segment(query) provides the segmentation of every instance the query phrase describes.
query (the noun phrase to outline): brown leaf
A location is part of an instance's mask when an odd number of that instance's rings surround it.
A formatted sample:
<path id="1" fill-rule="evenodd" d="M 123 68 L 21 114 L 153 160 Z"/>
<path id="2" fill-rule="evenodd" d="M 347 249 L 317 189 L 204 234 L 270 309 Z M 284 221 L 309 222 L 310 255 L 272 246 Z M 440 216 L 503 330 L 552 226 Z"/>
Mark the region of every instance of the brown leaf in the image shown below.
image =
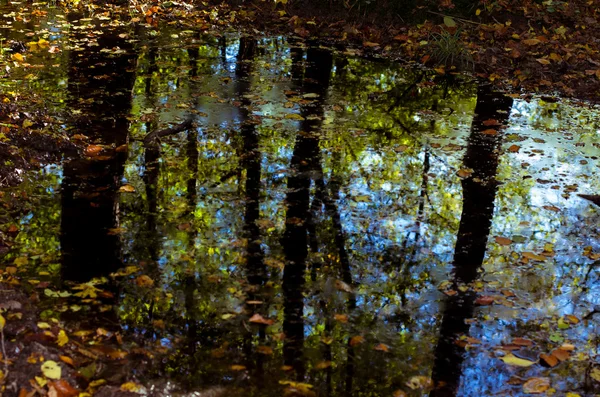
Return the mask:
<path id="1" fill-rule="evenodd" d="M 493 119 L 489 119 L 484 121 L 481 123 L 485 126 L 497 126 L 501 124 L 497 121 L 498 120 Z"/>
<path id="2" fill-rule="evenodd" d="M 523 338 L 517 337 L 519 338 L 514 338 L 512 341 L 513 344 L 520 346 L 524 346 L 526 347 L 533 346 L 533 341 Z"/>
<path id="3" fill-rule="evenodd" d="M 145 275 L 139 275 L 135 280 L 135 282 L 138 286 L 143 287 L 151 287 L 154 283 L 154 282 L 149 276 Z"/>
<path id="4" fill-rule="evenodd" d="M 348 316 L 345 314 L 335 314 L 334 317 L 335 320 L 340 322 L 343 323 L 347 323 L 348 321 Z"/>
<path id="5" fill-rule="evenodd" d="M 476 299 L 475 302 L 476 305 L 484 306 L 491 305 L 494 303 L 494 297 L 488 296 L 481 296 Z"/>
<path id="6" fill-rule="evenodd" d="M 389 346 L 386 345 L 382 343 L 379 344 L 375 346 L 374 345 L 374 350 L 386 352 L 390 351 L 389 350 Z"/>
<path id="7" fill-rule="evenodd" d="M 315 367 L 318 371 L 319 370 L 325 369 L 331 367 L 332 363 L 331 361 L 322 361 L 318 363 L 317 363 Z"/>
<path id="8" fill-rule="evenodd" d="M 543 354 L 542 355 L 541 353 L 540 358 L 542 361 L 542 363 L 551 368 L 556 366 L 559 362 L 559 360 L 555 357 L 551 355 Z"/>
<path id="9" fill-rule="evenodd" d="M 365 338 L 363 336 L 359 335 L 352 337 L 349 341 L 349 345 L 351 346 L 355 346 L 359 344 L 361 344 L 365 342 Z"/>
<path id="10" fill-rule="evenodd" d="M 519 151 L 521 147 L 517 145 L 513 145 L 515 144 L 511 145 L 508 149 L 509 152 L 514 153 L 519 152 Z"/>
<path id="11" fill-rule="evenodd" d="M 97 145 L 91 145 L 87 146 L 84 152 L 86 156 L 92 157 L 96 156 L 101 153 L 103 149 L 101 146 Z"/>
<path id="12" fill-rule="evenodd" d="M 498 131 L 494 129 L 487 129 L 481 132 L 484 134 L 487 135 L 494 135 L 498 134 Z"/>
<path id="13" fill-rule="evenodd" d="M 550 378 L 543 377 L 545 378 L 532 378 L 527 380 L 523 385 L 523 392 L 527 394 L 539 394 L 543 393 L 550 388 Z"/>
<path id="14" fill-rule="evenodd" d="M 60 379 L 60 380 L 48 382 L 49 387 L 50 386 L 55 388 L 57 397 L 73 397 L 78 395 L 79 391 L 72 386 L 64 379 Z"/>
<path id="15" fill-rule="evenodd" d="M 539 261 L 541 262 L 546 261 L 547 258 L 543 256 L 536 254 L 532 252 L 523 252 L 522 255 L 525 258 L 532 260 Z"/>
<path id="16" fill-rule="evenodd" d="M 274 324 L 274 320 L 267 319 L 261 316 L 260 314 L 256 313 L 249 319 L 249 322 L 257 324 L 270 325 Z"/>
<path id="17" fill-rule="evenodd" d="M 570 352 L 562 349 L 560 348 L 556 349 L 551 352 L 551 355 L 560 361 L 566 361 L 570 356 Z"/>
<path id="18" fill-rule="evenodd" d="M 258 346 L 257 348 L 257 352 L 261 354 L 268 355 L 272 355 L 273 353 L 273 349 L 267 346 Z"/>
<path id="19" fill-rule="evenodd" d="M 512 240 L 508 238 L 500 236 L 496 236 L 495 239 L 496 243 L 497 243 L 500 245 L 510 245 L 512 242 Z"/>

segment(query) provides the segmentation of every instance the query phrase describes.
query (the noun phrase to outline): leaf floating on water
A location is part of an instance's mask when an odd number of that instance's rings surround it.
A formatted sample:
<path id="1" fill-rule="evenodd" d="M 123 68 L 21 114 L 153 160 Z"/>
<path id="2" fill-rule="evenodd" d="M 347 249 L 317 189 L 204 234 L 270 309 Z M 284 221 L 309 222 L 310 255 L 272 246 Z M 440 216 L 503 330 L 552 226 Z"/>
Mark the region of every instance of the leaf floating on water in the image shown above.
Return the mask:
<path id="1" fill-rule="evenodd" d="M 500 236 L 496 236 L 495 238 L 495 242 L 500 245 L 504 245 L 504 246 L 512 244 L 513 241 L 509 238 L 504 237 Z"/>
<path id="2" fill-rule="evenodd" d="M 48 360 L 41 365 L 41 370 L 45 377 L 52 379 L 57 380 L 61 378 L 62 370 L 59 364 L 54 361 L 50 360 Z"/>
<path id="3" fill-rule="evenodd" d="M 541 354 L 540 357 L 541 360 L 544 365 L 551 368 L 556 367 L 554 366 L 558 365 L 559 361 L 557 358 L 551 355 L 543 354 Z"/>
<path id="4" fill-rule="evenodd" d="M 488 306 L 493 304 L 495 300 L 495 298 L 491 296 L 481 296 L 476 299 L 475 302 L 476 305 L 484 306 Z"/>
<path id="5" fill-rule="evenodd" d="M 522 255 L 525 258 L 532 260 L 539 261 L 541 262 L 546 261 L 547 258 L 543 256 L 536 254 L 532 252 L 523 252 Z"/>
<path id="6" fill-rule="evenodd" d="M 271 325 L 274 324 L 274 320 L 267 319 L 260 315 L 261 314 L 255 313 L 249 320 L 249 322 L 257 324 Z"/>
<path id="7" fill-rule="evenodd" d="M 361 344 L 365 342 L 365 338 L 363 336 L 359 335 L 350 338 L 349 343 L 350 346 L 355 346 Z"/>
<path id="8" fill-rule="evenodd" d="M 520 146 L 516 145 L 512 144 L 514 145 L 511 145 L 508 149 L 509 152 L 514 153 L 518 153 L 521 148 Z"/>
<path id="9" fill-rule="evenodd" d="M 406 382 L 406 386 L 413 390 L 425 390 L 429 389 L 433 387 L 433 382 L 431 378 L 426 376 L 413 376 Z"/>
<path id="10" fill-rule="evenodd" d="M 528 339 L 517 337 L 519 338 L 514 338 L 512 341 L 512 343 L 519 346 L 523 346 L 528 347 L 533 346 L 534 342 Z"/>
<path id="11" fill-rule="evenodd" d="M 122 192 L 128 193 L 132 193 L 136 191 L 134 187 L 131 185 L 124 185 L 120 187 L 119 191 Z"/>
<path id="12" fill-rule="evenodd" d="M 550 378 L 545 377 L 541 378 L 532 378 L 526 381 L 523 385 L 523 392 L 527 394 L 540 394 L 546 392 L 550 387 Z"/>
<path id="13" fill-rule="evenodd" d="M 231 370 L 236 371 L 242 371 L 246 369 L 247 368 L 243 365 L 231 365 L 230 368 Z"/>
<path id="14" fill-rule="evenodd" d="M 377 345 L 372 348 L 377 351 L 389 352 L 390 349 L 389 346 L 386 345 L 382 343 L 381 343 Z"/>
<path id="15" fill-rule="evenodd" d="M 143 287 L 151 287 L 154 283 L 154 282 L 149 276 L 145 275 L 139 275 L 135 280 L 135 282 L 138 286 Z"/>
<path id="16" fill-rule="evenodd" d="M 558 361 L 562 362 L 567 360 L 570 356 L 570 352 L 562 349 L 561 348 L 557 348 L 559 349 L 556 349 L 551 352 L 551 356 L 555 357 Z"/>
<path id="17" fill-rule="evenodd" d="M 599 367 L 595 367 L 591 370 L 590 375 L 590 377 L 595 380 L 595 381 L 600 382 L 600 369 Z"/>
<path id="18" fill-rule="evenodd" d="M 88 145 L 85 150 L 84 152 L 86 156 L 93 157 L 99 155 L 103 150 L 102 146 L 96 145 Z"/>
<path id="19" fill-rule="evenodd" d="M 334 317 L 335 320 L 342 323 L 347 323 L 348 321 L 348 316 L 345 314 L 335 314 Z"/>
<path id="20" fill-rule="evenodd" d="M 353 291 L 351 286 L 344 282 L 340 280 L 336 280 L 335 282 L 335 286 L 337 290 L 349 293 L 352 293 Z"/>
<path id="21" fill-rule="evenodd" d="M 302 121 L 306 119 L 300 115 L 295 113 L 290 113 L 292 114 L 287 114 L 285 117 L 286 119 Z"/>
<path id="22" fill-rule="evenodd" d="M 521 367 L 528 367 L 536 363 L 536 362 L 531 361 L 514 356 L 512 353 L 509 353 L 499 359 L 503 360 L 502 361 L 509 365 Z"/>

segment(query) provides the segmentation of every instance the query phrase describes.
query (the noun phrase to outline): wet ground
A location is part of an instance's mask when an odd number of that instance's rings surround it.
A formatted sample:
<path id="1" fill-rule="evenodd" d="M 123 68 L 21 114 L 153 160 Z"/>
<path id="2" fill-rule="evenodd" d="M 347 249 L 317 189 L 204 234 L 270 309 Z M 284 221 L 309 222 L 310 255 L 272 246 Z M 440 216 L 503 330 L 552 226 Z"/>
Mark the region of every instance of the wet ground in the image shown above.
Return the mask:
<path id="1" fill-rule="evenodd" d="M 43 113 L 45 122 L 19 125 L 21 133 L 65 135 L 79 148 L 33 171 L 13 170 L 22 183 L 2 189 L 3 280 L 27 291 L 39 312 L 41 324 L 14 333 L 67 348 L 81 359 L 59 363 L 75 373 L 81 391 L 100 381 L 157 395 L 206 391 L 204 395 L 309 396 L 481 396 L 544 393 L 573 396 L 600 393 L 600 363 L 598 357 L 598 275 L 600 209 L 576 194 L 600 194 L 598 110 L 585 104 L 527 96 L 498 94 L 468 78 L 407 69 L 293 38 L 201 33 L 166 23 L 157 27 L 116 23 L 113 15 L 64 13 L 56 8 L 23 22 L 7 7 L 3 15 L 2 36 L 25 43 L 21 58 L 8 54 L 6 77 L 0 80 L 3 98 L 21 105 L 20 121 Z M 8 323 L 19 320 L 18 309 L 4 303 Z M 60 330 L 69 340 L 61 345 Z"/>

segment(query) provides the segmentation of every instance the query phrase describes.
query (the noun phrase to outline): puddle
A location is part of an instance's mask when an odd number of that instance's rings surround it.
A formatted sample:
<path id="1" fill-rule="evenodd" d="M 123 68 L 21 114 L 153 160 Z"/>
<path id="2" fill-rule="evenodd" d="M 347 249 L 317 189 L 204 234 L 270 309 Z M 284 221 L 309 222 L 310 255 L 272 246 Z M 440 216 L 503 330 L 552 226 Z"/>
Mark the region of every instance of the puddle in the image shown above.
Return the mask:
<path id="1" fill-rule="evenodd" d="M 547 378 L 559 396 L 569 392 L 587 395 L 600 392 L 596 378 L 597 318 L 587 316 L 598 303 L 599 209 L 576 195 L 600 193 L 598 111 L 583 104 L 498 95 L 461 76 L 441 76 L 380 61 L 367 61 L 322 47 L 280 37 L 255 38 L 230 34 L 218 37 L 164 25 L 159 28 L 120 26 L 105 18 L 86 18 L 53 10 L 37 25 L 20 22 L 4 13 L 3 36 L 27 42 L 49 40 L 24 54 L 26 64 L 13 62 L 9 76 L 1 81 L 4 96 L 27 89 L 32 97 L 29 112 L 45 112 L 50 122 L 39 129 L 44 133 L 64 131 L 86 150 L 20 176 L 24 183 L 4 190 L 2 220 L 12 239 L 3 261 L 5 279 L 17 278 L 37 295 L 44 320 L 59 322 L 79 348 L 110 360 L 107 369 L 86 375 L 87 380 L 128 381 L 131 376 L 149 389 L 188 393 L 208 388 L 231 395 L 385 396 L 420 395 L 445 396 L 522 395 L 528 378 Z M 551 369 L 542 357 L 560 347 L 570 356 Z M 194 124 L 181 132 L 150 139 L 147 134 L 182 125 L 188 119 Z M 136 365 L 163 356 L 151 367 Z M 527 360 L 515 366 L 511 356 Z"/>

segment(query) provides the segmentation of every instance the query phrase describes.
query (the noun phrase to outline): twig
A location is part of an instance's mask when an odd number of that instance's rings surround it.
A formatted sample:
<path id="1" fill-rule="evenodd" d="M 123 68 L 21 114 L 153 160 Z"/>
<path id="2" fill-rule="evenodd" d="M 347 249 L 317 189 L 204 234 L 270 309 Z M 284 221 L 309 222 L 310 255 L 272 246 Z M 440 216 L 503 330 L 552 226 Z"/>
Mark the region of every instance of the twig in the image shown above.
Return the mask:
<path id="1" fill-rule="evenodd" d="M 5 345 L 4 331 L 4 327 L 3 326 L 0 330 L 0 339 L 3 358 L 4 368 L 4 373 L 3 380 L 7 380 L 9 372 L 8 367 L 8 362 L 6 350 Z"/>
<path id="2" fill-rule="evenodd" d="M 145 147 L 150 146 L 157 143 L 158 139 L 162 137 L 179 133 L 189 129 L 192 125 L 193 121 L 191 117 L 181 123 L 175 126 L 166 129 L 150 132 L 143 140 Z"/>
<path id="3" fill-rule="evenodd" d="M 445 17 L 449 17 L 456 20 L 466 23 L 469 23 L 481 26 L 484 25 L 484 24 L 476 22 L 470 20 L 452 16 L 428 10 L 427 12 L 433 14 Z"/>

